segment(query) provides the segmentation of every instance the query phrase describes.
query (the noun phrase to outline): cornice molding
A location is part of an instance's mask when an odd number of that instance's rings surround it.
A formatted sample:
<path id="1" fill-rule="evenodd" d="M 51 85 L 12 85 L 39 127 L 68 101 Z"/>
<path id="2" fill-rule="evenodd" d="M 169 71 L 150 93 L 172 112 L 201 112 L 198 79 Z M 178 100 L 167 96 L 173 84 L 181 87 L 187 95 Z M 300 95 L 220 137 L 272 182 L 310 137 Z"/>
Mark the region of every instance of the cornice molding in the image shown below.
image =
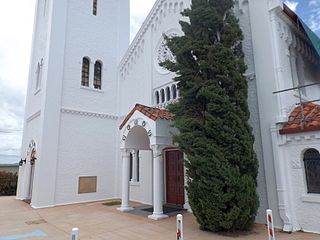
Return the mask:
<path id="1" fill-rule="evenodd" d="M 73 115 L 77 115 L 91 117 L 99 118 L 103 119 L 107 119 L 118 120 L 119 118 L 118 116 L 110 114 L 104 113 L 92 112 L 83 110 L 79 110 L 66 108 L 61 108 L 61 113 L 69 114 Z"/>

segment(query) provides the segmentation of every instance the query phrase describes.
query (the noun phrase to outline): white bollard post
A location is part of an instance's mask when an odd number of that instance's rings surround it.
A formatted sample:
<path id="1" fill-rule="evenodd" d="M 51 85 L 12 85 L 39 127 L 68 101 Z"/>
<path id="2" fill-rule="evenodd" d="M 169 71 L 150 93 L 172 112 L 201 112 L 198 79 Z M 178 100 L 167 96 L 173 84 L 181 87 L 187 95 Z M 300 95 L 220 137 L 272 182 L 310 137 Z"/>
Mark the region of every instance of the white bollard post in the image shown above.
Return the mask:
<path id="1" fill-rule="evenodd" d="M 79 240 L 80 239 L 79 236 L 79 228 L 73 228 L 72 231 L 72 235 L 70 236 L 72 236 L 71 240 Z"/>
<path id="2" fill-rule="evenodd" d="M 181 240 L 185 239 L 183 237 L 183 216 L 180 214 L 178 214 L 177 217 L 177 240 Z"/>
<path id="3" fill-rule="evenodd" d="M 268 233 L 269 240 L 275 240 L 275 236 L 274 227 L 273 219 L 272 210 L 268 209 L 266 212 L 267 216 Z"/>

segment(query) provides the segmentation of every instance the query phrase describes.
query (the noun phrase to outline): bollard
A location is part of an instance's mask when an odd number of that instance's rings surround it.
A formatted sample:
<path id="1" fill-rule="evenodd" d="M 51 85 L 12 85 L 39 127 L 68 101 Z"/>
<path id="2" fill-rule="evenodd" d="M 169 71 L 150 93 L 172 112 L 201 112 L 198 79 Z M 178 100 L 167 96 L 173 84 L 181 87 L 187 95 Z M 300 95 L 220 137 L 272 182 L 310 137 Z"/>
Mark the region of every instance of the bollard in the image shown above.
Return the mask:
<path id="1" fill-rule="evenodd" d="M 181 240 L 185 239 L 183 237 L 183 216 L 180 214 L 178 214 L 177 217 L 177 240 Z"/>
<path id="2" fill-rule="evenodd" d="M 72 231 L 72 235 L 70 236 L 72 236 L 71 240 L 79 240 L 80 239 L 79 236 L 79 229 L 77 228 L 73 228 Z"/>
<path id="3" fill-rule="evenodd" d="M 275 236 L 274 227 L 273 219 L 272 210 L 268 209 L 266 212 L 267 214 L 267 218 L 268 232 L 269 240 L 275 240 Z"/>

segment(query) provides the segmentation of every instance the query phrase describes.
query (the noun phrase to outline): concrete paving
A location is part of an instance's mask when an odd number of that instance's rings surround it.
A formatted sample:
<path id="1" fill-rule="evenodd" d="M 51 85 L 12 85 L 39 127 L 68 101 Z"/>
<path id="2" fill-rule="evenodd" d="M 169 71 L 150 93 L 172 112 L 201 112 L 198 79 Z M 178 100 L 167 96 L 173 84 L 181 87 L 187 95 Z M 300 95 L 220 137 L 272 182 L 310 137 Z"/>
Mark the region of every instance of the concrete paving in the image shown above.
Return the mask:
<path id="1" fill-rule="evenodd" d="M 176 239 L 175 232 L 176 231 L 175 218 L 173 217 L 159 221 L 150 220 L 144 217 L 126 213 L 121 213 L 116 210 L 117 206 L 106 206 L 99 202 L 71 205 L 37 210 L 33 209 L 26 203 L 16 200 L 12 197 L 0 197 L 0 239 L 9 239 L 5 236 L 21 236 L 11 239 L 31 239 L 35 240 L 39 239 L 48 240 L 70 240 L 71 229 L 74 227 L 80 228 L 80 240 L 87 240 L 91 239 L 98 240 L 163 240 Z M 243 240 L 267 240 L 267 235 L 266 226 L 259 224 L 249 233 L 226 234 L 218 234 L 201 231 L 198 226 L 193 215 L 189 213 L 184 214 L 185 240 L 228 240 L 232 239 Z M 279 232 L 276 233 L 277 240 L 320 240 L 320 235 L 303 233 L 299 232 L 290 234 Z M 30 236 L 26 238 L 20 238 L 22 236 Z M 43 233 L 42 237 L 36 236 Z"/>

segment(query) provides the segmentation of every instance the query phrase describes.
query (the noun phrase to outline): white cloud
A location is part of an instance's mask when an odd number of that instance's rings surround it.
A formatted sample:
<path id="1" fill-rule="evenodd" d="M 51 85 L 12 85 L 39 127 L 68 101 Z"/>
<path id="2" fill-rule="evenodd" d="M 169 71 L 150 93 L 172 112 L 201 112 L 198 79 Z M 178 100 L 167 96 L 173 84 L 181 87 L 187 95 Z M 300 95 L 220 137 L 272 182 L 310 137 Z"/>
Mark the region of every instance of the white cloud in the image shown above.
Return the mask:
<path id="1" fill-rule="evenodd" d="M 21 132 L 15 130 L 21 130 L 23 126 L 24 104 L 27 86 L 32 33 L 35 4 L 36 0 L 12 0 L 1 2 L 0 13 L 0 103 L 0 155 L 20 155 Z M 131 40 L 135 36 L 145 18 L 156 0 L 130 0 L 131 8 Z"/>
<path id="2" fill-rule="evenodd" d="M 308 24 L 310 28 L 314 31 L 319 31 L 320 29 L 320 0 L 310 0 L 309 3 L 310 10 L 309 17 L 307 21 Z"/>
<path id="3" fill-rule="evenodd" d="M 285 2 L 285 3 L 292 11 L 296 11 L 297 7 L 299 3 L 297 1 L 287 0 Z"/>
<path id="4" fill-rule="evenodd" d="M 156 0 L 132 0 L 130 1 L 131 15 L 131 40 L 134 38 L 139 29 L 141 25 L 145 19 L 147 15 L 150 11 Z"/>

